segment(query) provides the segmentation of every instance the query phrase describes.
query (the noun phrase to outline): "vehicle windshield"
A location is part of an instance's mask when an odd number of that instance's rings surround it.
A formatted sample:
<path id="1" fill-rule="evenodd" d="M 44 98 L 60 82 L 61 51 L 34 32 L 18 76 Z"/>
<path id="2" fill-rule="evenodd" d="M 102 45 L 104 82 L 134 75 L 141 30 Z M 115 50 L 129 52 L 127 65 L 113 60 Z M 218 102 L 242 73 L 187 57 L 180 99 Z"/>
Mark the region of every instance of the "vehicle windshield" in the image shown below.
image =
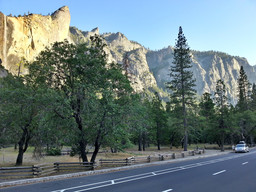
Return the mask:
<path id="1" fill-rule="evenodd" d="M 239 144 L 237 145 L 235 146 L 237 147 L 245 147 L 245 144 Z"/>

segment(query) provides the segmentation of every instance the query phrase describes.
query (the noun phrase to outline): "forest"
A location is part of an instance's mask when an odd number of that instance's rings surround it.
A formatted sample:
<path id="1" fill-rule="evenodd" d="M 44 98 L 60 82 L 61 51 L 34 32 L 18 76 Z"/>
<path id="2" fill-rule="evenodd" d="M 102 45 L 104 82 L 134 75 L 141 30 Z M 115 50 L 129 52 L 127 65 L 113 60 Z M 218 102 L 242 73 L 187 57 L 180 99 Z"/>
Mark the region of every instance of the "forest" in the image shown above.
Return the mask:
<path id="1" fill-rule="evenodd" d="M 232 105 L 228 100 L 224 81 L 221 79 L 216 82 L 215 94 L 204 93 L 198 100 L 193 89 L 194 83 L 193 74 L 188 70 L 191 66 L 189 60 L 189 50 L 181 28 L 175 48 L 173 65 L 169 73 L 173 80 L 166 84 L 170 91 L 170 97 L 168 102 L 162 101 L 161 96 L 157 91 L 150 95 L 145 92 L 136 93 L 132 88 L 127 71 L 124 66 L 116 63 L 107 63 L 107 58 L 104 49 L 106 45 L 99 35 L 92 36 L 90 42 L 76 45 L 71 44 L 67 41 L 57 42 L 40 53 L 34 61 L 30 62 L 23 60 L 19 63 L 19 69 L 25 66 L 28 70 L 28 74 L 24 75 L 18 69 L 17 74 L 9 74 L 0 80 L 0 148 L 12 145 L 16 145 L 18 153 L 15 165 L 23 165 L 23 155 L 29 146 L 33 146 L 35 153 L 41 153 L 45 150 L 49 151 L 60 150 L 62 146 L 71 146 L 73 154 L 78 154 L 84 162 L 94 162 L 100 149 L 109 148 L 113 153 L 124 150 L 132 145 L 137 145 L 139 151 L 146 150 L 149 145 L 154 145 L 161 151 L 161 146 L 182 147 L 187 151 L 187 145 L 201 143 L 214 143 L 219 145 L 220 150 L 224 150 L 224 144 L 235 144 L 242 140 L 254 146 L 256 133 L 256 85 L 249 82 L 242 66 L 237 81 L 237 105 Z M 88 159 L 88 150 L 93 148 L 93 155 Z"/>

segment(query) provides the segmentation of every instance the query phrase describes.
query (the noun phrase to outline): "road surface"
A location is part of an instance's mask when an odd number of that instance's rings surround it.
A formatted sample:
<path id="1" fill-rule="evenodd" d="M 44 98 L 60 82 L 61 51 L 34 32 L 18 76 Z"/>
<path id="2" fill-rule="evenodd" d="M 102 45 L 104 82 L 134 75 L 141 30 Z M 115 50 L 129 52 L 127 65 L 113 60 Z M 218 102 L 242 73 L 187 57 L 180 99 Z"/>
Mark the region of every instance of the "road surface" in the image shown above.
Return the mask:
<path id="1" fill-rule="evenodd" d="M 91 192 L 171 192 L 238 192 L 256 192 L 256 150 L 253 150 L 248 153 L 231 153 L 224 155 L 207 158 L 186 161 L 146 167 L 116 172 L 109 173 L 62 180 L 28 185 L 0 189 L 0 191 L 7 192 L 84 192 L 82 191 Z"/>

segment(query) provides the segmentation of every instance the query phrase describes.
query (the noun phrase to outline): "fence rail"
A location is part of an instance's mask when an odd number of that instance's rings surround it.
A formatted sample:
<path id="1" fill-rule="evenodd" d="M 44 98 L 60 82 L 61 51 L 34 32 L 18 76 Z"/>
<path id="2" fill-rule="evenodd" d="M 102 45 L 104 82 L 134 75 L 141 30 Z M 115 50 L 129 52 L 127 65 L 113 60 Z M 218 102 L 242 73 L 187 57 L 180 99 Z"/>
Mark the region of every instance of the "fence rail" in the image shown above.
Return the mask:
<path id="1" fill-rule="evenodd" d="M 184 158 L 187 156 L 194 156 L 197 154 L 201 154 L 205 153 L 205 150 L 203 149 L 197 149 L 199 150 L 188 151 L 179 153 L 163 154 L 156 155 L 152 156 L 131 157 L 123 159 L 100 159 L 99 162 L 100 166 L 103 167 L 107 167 L 128 166 L 134 164 L 144 163 L 148 163 L 156 161 L 161 161 L 179 158 Z"/>
<path id="2" fill-rule="evenodd" d="M 133 164 L 133 159 L 131 158 L 127 158 L 125 159 L 100 159 L 99 161 L 101 166 L 106 166 L 104 167 L 109 166 L 127 166 Z"/>
<path id="3" fill-rule="evenodd" d="M 6 179 L 17 178 L 17 177 L 21 178 L 32 177 L 36 177 L 50 175 L 60 172 L 74 172 L 80 171 L 93 170 L 94 168 L 94 164 L 89 162 L 55 162 L 57 163 L 49 164 L 40 164 L 31 166 L 21 167 L 0 167 L 0 179 L 2 178 Z"/>
<path id="4" fill-rule="evenodd" d="M 34 166 L 27 166 L 23 167 L 1 167 L 0 170 L 0 177 L 7 177 L 5 178 L 16 177 L 14 178 L 19 177 L 32 177 L 34 172 Z"/>
<path id="5" fill-rule="evenodd" d="M 88 162 L 54 162 L 56 163 L 40 164 L 31 166 L 17 167 L 0 167 L 0 179 L 22 178 L 33 177 L 37 177 L 54 174 L 58 173 L 84 171 L 90 170 L 94 170 L 95 164 Z M 135 164 L 144 163 L 148 163 L 156 161 L 161 161 L 179 158 L 183 158 L 187 156 L 194 156 L 198 154 L 202 154 L 206 151 L 198 149 L 200 150 L 196 150 L 178 153 L 165 154 L 161 154 L 153 156 L 130 157 L 123 159 L 100 159 L 98 164 L 102 167 L 110 167 L 125 166 L 129 166 Z"/>
<path id="6" fill-rule="evenodd" d="M 56 169 L 58 172 L 62 171 L 66 171 L 81 170 L 81 171 L 88 170 L 93 170 L 94 168 L 94 163 L 88 162 L 58 162 L 54 163 L 55 170 Z"/>

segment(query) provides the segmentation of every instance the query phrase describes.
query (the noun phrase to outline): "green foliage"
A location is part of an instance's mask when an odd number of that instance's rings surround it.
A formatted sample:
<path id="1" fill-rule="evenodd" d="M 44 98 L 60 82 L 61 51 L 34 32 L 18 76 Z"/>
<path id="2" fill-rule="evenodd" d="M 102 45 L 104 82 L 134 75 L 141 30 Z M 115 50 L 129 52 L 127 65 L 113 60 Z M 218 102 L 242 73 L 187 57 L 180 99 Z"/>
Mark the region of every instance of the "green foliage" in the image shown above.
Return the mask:
<path id="1" fill-rule="evenodd" d="M 237 81 L 238 81 L 238 102 L 236 106 L 239 109 L 237 110 L 243 111 L 249 109 L 249 105 L 248 107 L 250 96 L 251 89 L 250 85 L 251 86 L 247 78 L 247 76 L 243 68 L 243 66 L 241 66 L 240 71 L 239 77 Z"/>
<path id="2" fill-rule="evenodd" d="M 154 123 L 151 117 L 152 117 L 152 106 L 150 102 L 147 98 L 141 96 L 141 95 L 136 94 L 131 96 L 132 101 L 130 106 L 129 107 L 129 114 L 127 117 L 126 122 L 128 127 L 128 131 L 131 135 L 130 139 L 134 142 L 132 143 L 138 144 L 138 151 L 145 150 L 147 144 L 151 141 L 152 141 L 152 135 L 153 135 L 152 131 L 153 123 Z"/>
<path id="3" fill-rule="evenodd" d="M 251 97 L 250 95 L 249 109 L 253 110 L 254 112 L 256 109 L 256 84 L 254 83 L 253 82 Z"/>
<path id="4" fill-rule="evenodd" d="M 159 151 L 160 149 L 160 145 L 164 143 L 165 135 L 166 137 L 165 131 L 166 133 L 165 127 L 166 129 L 167 118 L 166 113 L 162 105 L 162 101 L 161 101 L 159 96 L 157 92 L 155 92 L 155 95 L 152 101 L 152 116 L 154 123 L 154 127 L 153 127 L 155 131 L 155 140 Z"/>
<path id="5" fill-rule="evenodd" d="M 47 150 L 46 153 L 47 155 L 52 156 L 57 156 L 61 155 L 61 149 L 59 148 L 51 148 Z"/>
<path id="6" fill-rule="evenodd" d="M 30 63 L 24 61 L 20 62 L 19 67 L 23 67 L 25 62 L 29 70 L 29 74 L 22 76 L 18 70 L 17 75 L 10 75 L 0 80 L 0 147 L 15 143 L 19 143 L 19 154 L 17 160 L 22 163 L 21 158 L 31 144 L 40 151 L 45 146 L 49 147 L 48 154 L 57 156 L 61 153 L 60 146 L 67 145 L 72 147 L 71 155 L 79 155 L 83 161 L 88 161 L 87 156 L 89 150 L 93 150 L 91 162 L 95 161 L 100 148 L 111 148 L 111 152 L 118 152 L 134 144 L 138 146 L 138 150 L 146 150 L 150 143 L 157 145 L 159 150 L 162 145 L 179 146 L 184 143 L 184 150 L 187 143 L 216 143 L 223 148 L 225 143 L 235 143 L 242 139 L 251 144 L 255 143 L 256 131 L 255 113 L 256 109 L 256 85 L 253 85 L 251 95 L 249 91 L 249 83 L 241 67 L 239 82 L 239 102 L 235 108 L 228 103 L 225 84 L 220 79 L 216 84 L 216 91 L 213 99 L 209 93 L 204 93 L 197 106 L 194 102 L 195 96 L 193 73 L 191 71 L 190 51 L 187 45 L 185 36 L 180 28 L 177 42 L 174 51 L 174 59 L 170 74 L 171 80 L 168 84 L 171 94 L 170 101 L 165 106 L 166 94 L 161 89 L 154 87 L 141 93 L 134 93 L 127 76 L 123 75 L 121 65 L 114 63 L 107 63 L 104 41 L 97 35 L 93 37 L 85 44 L 74 45 L 67 42 L 57 42 L 40 53 L 36 60 Z M 150 74 L 144 73 L 145 79 Z"/>
<path id="7" fill-rule="evenodd" d="M 19 147 L 19 151 L 18 156 L 16 161 L 16 165 L 22 165 L 23 156 L 31 142 L 38 127 L 38 122 L 42 113 L 42 102 L 44 93 L 44 89 L 34 87 L 32 83 L 27 81 L 26 77 L 22 77 L 9 74 L 9 75 L 1 80 L 2 87 L 0 89 L 0 98 L 1 102 L 0 105 L 1 113 L 2 117 L 0 122 L 3 129 L 3 133 L 9 136 L 8 142 L 18 143 Z"/>
<path id="8" fill-rule="evenodd" d="M 50 95 L 52 106 L 51 110 L 56 115 L 51 115 L 52 118 L 57 119 L 56 122 L 60 122 L 60 120 L 68 120 L 72 137 L 69 141 L 79 145 L 80 154 L 84 162 L 88 161 L 86 153 L 86 148 L 88 144 L 94 145 L 95 149 L 91 161 L 94 161 L 100 147 L 106 143 L 110 144 L 113 138 L 117 137 L 117 133 L 116 129 L 121 131 L 125 127 L 121 120 L 124 115 L 123 108 L 125 107 L 127 98 L 132 90 L 128 80 L 122 73 L 120 66 L 114 63 L 107 64 L 104 48 L 106 46 L 99 36 L 91 37 L 90 44 L 81 44 L 77 45 L 69 44 L 67 41 L 54 43 L 53 46 L 40 53 L 36 60 L 29 65 L 29 81 L 34 82 L 37 87 L 44 87 L 49 90 L 52 95 Z"/>

